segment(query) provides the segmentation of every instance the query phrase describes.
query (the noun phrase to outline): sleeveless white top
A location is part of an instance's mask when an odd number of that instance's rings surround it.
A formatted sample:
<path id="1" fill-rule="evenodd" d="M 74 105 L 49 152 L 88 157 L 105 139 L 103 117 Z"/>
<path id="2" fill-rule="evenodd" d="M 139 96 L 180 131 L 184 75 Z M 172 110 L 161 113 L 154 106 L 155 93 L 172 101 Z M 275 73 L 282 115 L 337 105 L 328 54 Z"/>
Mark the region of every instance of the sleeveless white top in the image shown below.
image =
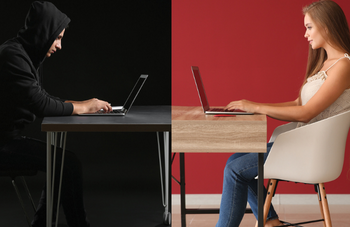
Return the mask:
<path id="1" fill-rule="evenodd" d="M 350 110 L 350 89 L 346 89 L 337 100 L 333 103 L 326 109 L 307 123 L 298 122 L 297 128 L 298 127 L 308 124 L 314 123 L 315 122 Z M 303 87 L 301 93 L 301 97 L 302 105 L 305 105 L 316 93 L 323 84 L 326 79 L 328 78 L 327 71 L 331 68 L 340 60 L 347 57 L 350 61 L 350 56 L 346 53 L 343 57 L 339 59 L 326 70 L 325 71 L 321 71 L 312 76 L 307 79 L 307 83 Z"/>

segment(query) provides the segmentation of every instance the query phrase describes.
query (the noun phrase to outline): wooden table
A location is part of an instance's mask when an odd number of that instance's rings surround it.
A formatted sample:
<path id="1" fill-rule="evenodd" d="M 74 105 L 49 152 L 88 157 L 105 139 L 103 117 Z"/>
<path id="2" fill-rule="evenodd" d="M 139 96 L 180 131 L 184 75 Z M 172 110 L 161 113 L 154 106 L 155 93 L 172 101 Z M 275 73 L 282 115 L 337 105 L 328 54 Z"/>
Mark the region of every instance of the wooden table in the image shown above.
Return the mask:
<path id="1" fill-rule="evenodd" d="M 181 223 L 182 227 L 186 227 L 186 214 L 211 213 L 217 213 L 219 210 L 205 209 L 198 210 L 190 209 L 186 209 L 185 192 L 185 170 L 184 165 L 185 153 L 255 153 L 259 156 L 258 181 L 258 201 L 259 213 L 258 215 L 259 227 L 263 226 L 263 160 L 263 154 L 266 153 L 267 134 L 266 115 L 241 115 L 227 116 L 205 115 L 201 107 L 176 106 L 172 106 L 172 153 L 180 153 L 180 181 L 178 181 L 181 187 L 180 193 L 181 201 Z"/>

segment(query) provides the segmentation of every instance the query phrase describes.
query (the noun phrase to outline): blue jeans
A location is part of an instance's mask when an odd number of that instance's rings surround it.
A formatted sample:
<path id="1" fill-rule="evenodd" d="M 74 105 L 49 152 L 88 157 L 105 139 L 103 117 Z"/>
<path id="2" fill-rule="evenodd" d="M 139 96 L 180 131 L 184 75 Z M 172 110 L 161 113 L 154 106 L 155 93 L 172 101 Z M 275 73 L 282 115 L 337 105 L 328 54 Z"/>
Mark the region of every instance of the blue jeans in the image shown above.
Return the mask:
<path id="1" fill-rule="evenodd" d="M 86 216 L 83 200 L 83 191 L 82 168 L 81 164 L 75 154 L 69 151 L 66 151 L 65 156 L 62 184 L 61 203 L 66 217 L 67 223 L 69 227 L 86 227 L 90 226 Z M 19 138 L 4 142 L 0 141 L 0 167 L 5 169 L 8 167 L 21 169 L 22 168 L 33 168 L 46 173 L 46 143 L 37 140 L 24 137 L 19 137 Z M 46 188 L 44 187 L 41 198 L 32 222 L 32 227 L 42 227 L 46 226 Z M 60 170 L 60 165 L 56 164 L 55 191 L 56 192 L 58 191 L 59 176 Z M 62 151 L 61 149 L 57 148 L 57 156 L 56 163 L 57 163 L 61 163 Z M 57 205 L 57 193 L 55 194 L 55 200 Z M 53 219 L 55 219 L 55 215 L 53 215 Z M 55 211 L 56 206 L 55 204 L 54 209 Z"/>
<path id="2" fill-rule="evenodd" d="M 248 202 L 256 218 L 258 217 L 257 192 L 257 181 L 255 178 L 258 174 L 258 155 L 255 153 L 235 153 L 228 160 L 224 172 L 223 188 L 219 219 L 215 227 L 238 227 L 244 215 L 247 203 Z M 271 205 L 268 216 L 268 219 L 276 219 L 278 217 L 272 205 Z M 264 156 L 264 163 L 268 155 L 272 146 L 272 142 L 267 145 L 267 152 Z M 264 191 L 264 200 L 266 196 L 266 188 Z"/>

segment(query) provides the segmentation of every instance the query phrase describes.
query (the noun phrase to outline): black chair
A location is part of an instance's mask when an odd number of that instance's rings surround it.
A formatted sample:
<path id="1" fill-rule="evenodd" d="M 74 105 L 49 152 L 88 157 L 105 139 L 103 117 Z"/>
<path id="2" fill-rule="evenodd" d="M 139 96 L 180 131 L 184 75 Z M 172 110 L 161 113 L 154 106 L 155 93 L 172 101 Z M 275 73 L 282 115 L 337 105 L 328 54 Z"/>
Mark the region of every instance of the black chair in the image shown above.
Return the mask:
<path id="1" fill-rule="evenodd" d="M 22 182 L 25 189 L 28 197 L 31 202 L 34 212 L 36 211 L 36 207 L 29 190 L 24 177 L 27 176 L 32 176 L 36 175 L 38 171 L 33 169 L 28 168 L 18 169 L 14 169 L 10 167 L 8 168 L 0 167 L 0 177 L 10 177 L 12 181 L 12 184 L 16 192 L 18 198 L 21 205 L 27 221 L 29 227 L 31 227 L 31 226 L 28 214 L 25 208 L 24 203 L 21 196 L 15 181 L 16 178 L 19 177 L 22 179 Z"/>

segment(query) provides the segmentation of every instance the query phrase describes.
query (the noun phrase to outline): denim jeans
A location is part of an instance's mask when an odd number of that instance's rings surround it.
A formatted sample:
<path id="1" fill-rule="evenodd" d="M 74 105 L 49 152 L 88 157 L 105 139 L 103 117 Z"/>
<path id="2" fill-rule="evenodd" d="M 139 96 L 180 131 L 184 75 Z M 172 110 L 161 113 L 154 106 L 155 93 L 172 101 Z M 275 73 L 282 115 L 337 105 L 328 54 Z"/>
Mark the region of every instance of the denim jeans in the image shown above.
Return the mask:
<path id="1" fill-rule="evenodd" d="M 248 202 L 256 218 L 258 217 L 257 192 L 257 181 L 255 178 L 258 174 L 258 155 L 255 153 L 235 153 L 228 160 L 224 172 L 223 189 L 220 210 L 219 219 L 215 227 L 238 227 L 245 213 L 247 202 Z M 275 219 L 278 217 L 272 205 L 268 215 L 268 219 Z M 264 156 L 264 163 L 268 155 L 272 145 L 270 142 L 267 146 L 267 152 Z M 266 196 L 266 189 L 264 189 L 264 200 Z"/>
<path id="2" fill-rule="evenodd" d="M 66 150 L 65 157 L 61 194 L 61 204 L 64 211 L 68 226 L 73 227 L 87 227 L 90 225 L 86 217 L 83 201 L 83 192 L 82 169 L 81 164 L 74 153 Z M 24 137 L 19 137 L 19 138 L 4 142 L 0 142 L 0 167 L 4 168 L 9 167 L 18 167 L 19 169 L 25 167 L 33 168 L 46 173 L 46 143 L 37 140 Z M 42 227 L 46 226 L 46 183 L 32 223 L 32 227 Z M 61 160 L 62 154 L 62 150 L 57 148 L 56 168 L 55 173 L 57 173 L 55 179 L 55 192 L 59 191 L 58 190 L 60 167 Z M 53 209 L 56 211 L 57 201 Z M 57 192 L 55 194 L 55 198 L 57 198 Z"/>

